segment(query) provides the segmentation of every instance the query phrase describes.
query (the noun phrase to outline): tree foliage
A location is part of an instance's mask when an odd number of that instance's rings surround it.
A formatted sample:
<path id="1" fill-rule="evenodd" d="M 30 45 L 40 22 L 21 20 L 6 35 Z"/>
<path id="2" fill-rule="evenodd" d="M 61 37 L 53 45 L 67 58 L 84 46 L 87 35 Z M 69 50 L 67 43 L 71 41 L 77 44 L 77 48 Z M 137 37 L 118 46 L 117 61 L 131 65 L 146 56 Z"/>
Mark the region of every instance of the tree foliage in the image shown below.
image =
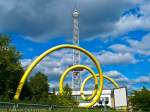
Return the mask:
<path id="1" fill-rule="evenodd" d="M 139 110 L 143 112 L 150 112 L 150 91 L 144 87 L 142 87 L 144 88 L 139 91 L 134 91 L 132 95 L 133 96 L 130 96 L 129 100 L 133 109 L 133 111 L 139 111 Z"/>
<path id="2" fill-rule="evenodd" d="M 64 90 L 63 95 L 57 94 L 56 95 L 55 90 L 53 87 L 53 92 L 50 96 L 50 103 L 53 105 L 60 105 L 69 106 L 78 105 L 78 104 L 72 96 L 72 90 L 68 84 L 66 84 L 64 88 Z"/>
<path id="3" fill-rule="evenodd" d="M 40 72 L 39 72 L 37 73 L 29 79 L 29 85 L 31 89 L 32 99 L 32 101 L 36 103 L 39 102 L 45 102 L 45 99 L 46 101 L 49 95 L 48 93 L 49 89 L 48 80 L 46 75 Z"/>
<path id="4" fill-rule="evenodd" d="M 63 94 L 65 98 L 71 100 L 72 98 L 72 90 L 69 85 L 70 84 L 66 84 L 64 88 L 64 93 Z"/>
<path id="5" fill-rule="evenodd" d="M 72 95 L 72 90 L 69 85 L 70 84 L 66 84 L 64 88 L 64 92 L 62 97 L 64 98 L 64 105 L 78 105 L 78 104 L 75 100 Z"/>
<path id="6" fill-rule="evenodd" d="M 7 36 L 0 35 L 0 95 L 2 100 L 7 101 L 11 99 L 12 99 L 13 96 L 15 92 L 19 81 L 23 73 L 23 69 L 19 61 L 20 57 L 20 54 L 10 42 L 10 38 Z"/>

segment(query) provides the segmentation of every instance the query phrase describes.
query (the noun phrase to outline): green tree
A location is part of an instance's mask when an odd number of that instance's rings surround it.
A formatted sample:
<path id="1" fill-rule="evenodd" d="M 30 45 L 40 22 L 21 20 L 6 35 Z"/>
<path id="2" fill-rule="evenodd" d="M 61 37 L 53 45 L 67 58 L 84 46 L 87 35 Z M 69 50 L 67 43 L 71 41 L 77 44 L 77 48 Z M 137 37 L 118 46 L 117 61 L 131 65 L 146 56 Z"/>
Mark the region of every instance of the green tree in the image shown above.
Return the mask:
<path id="1" fill-rule="evenodd" d="M 77 103 L 72 96 L 72 90 L 68 84 L 67 83 L 64 87 L 64 90 L 63 95 L 57 94 L 55 94 L 55 88 L 53 88 L 53 92 L 50 96 L 49 99 L 50 99 L 49 103 L 50 101 L 50 104 L 55 105 L 63 105 L 68 106 L 77 105 Z"/>
<path id="2" fill-rule="evenodd" d="M 20 58 L 20 54 L 16 49 L 10 42 L 10 38 L 8 36 L 4 35 L 0 35 L 0 95 L 2 99 L 2 100 L 7 101 L 12 99 L 16 90 L 18 83 L 19 82 L 21 77 L 23 73 L 24 72 L 20 62 L 19 60 Z"/>
<path id="3" fill-rule="evenodd" d="M 69 85 L 70 84 L 66 84 L 64 88 L 64 93 L 63 94 L 66 99 L 71 100 L 72 98 L 72 90 Z"/>
<path id="4" fill-rule="evenodd" d="M 70 84 L 66 84 L 64 88 L 63 96 L 59 96 L 59 100 L 60 98 L 59 102 L 60 100 L 61 104 L 66 105 L 77 105 L 78 104 L 72 96 L 72 90 L 69 85 Z"/>
<path id="5" fill-rule="evenodd" d="M 34 75 L 35 76 L 30 77 L 29 81 L 29 85 L 31 89 L 32 93 L 32 99 L 33 103 L 46 103 L 48 99 L 49 93 L 48 94 L 49 88 L 48 80 L 46 75 L 40 72 L 39 72 Z"/>
<path id="6" fill-rule="evenodd" d="M 146 112 L 150 112 L 150 91 L 148 90 L 144 87 L 142 87 L 144 88 L 139 91 L 134 91 L 132 95 L 129 97 L 129 101 L 133 109 L 133 111 L 139 111 Z"/>

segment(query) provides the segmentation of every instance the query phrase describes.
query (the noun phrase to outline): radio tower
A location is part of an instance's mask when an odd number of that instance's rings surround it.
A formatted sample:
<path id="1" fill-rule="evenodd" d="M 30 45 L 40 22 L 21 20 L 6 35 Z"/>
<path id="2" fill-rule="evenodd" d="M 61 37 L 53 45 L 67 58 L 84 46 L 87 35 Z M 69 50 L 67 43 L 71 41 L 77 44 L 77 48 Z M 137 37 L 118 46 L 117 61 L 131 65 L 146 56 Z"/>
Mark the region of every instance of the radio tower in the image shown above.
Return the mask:
<path id="1" fill-rule="evenodd" d="M 73 12 L 73 43 L 75 46 L 79 46 L 79 12 L 76 8 Z M 81 77 L 79 72 L 81 71 L 79 70 L 75 70 L 73 71 L 72 80 L 72 88 L 74 91 L 78 91 L 80 87 L 81 83 Z M 80 63 L 80 51 L 76 50 L 73 50 L 73 65 L 81 64 Z"/>

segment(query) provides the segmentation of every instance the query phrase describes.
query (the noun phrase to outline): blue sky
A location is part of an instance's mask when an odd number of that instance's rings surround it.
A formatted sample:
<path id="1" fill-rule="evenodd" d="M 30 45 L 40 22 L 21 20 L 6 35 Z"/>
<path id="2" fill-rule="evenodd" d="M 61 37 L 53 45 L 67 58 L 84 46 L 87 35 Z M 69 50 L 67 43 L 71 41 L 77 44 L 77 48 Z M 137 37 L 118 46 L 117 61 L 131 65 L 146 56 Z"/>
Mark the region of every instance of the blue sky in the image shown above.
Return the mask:
<path id="1" fill-rule="evenodd" d="M 130 89 L 137 89 L 141 88 L 145 86 L 150 89 L 150 68 L 149 70 L 150 62 L 150 11 L 150 2 L 147 0 L 82 0 L 76 0 L 76 4 L 74 0 L 67 1 L 69 0 L 29 0 L 24 1 L 16 0 L 1 0 L 0 3 L 0 34 L 10 34 L 12 42 L 16 47 L 22 54 L 22 59 L 20 60 L 25 69 L 37 56 L 38 56 L 46 50 L 54 46 L 62 44 L 72 44 L 72 12 L 75 6 L 77 6 L 80 13 L 80 46 L 88 50 L 95 55 L 100 62 L 103 70 L 104 74 L 109 75 L 113 78 L 122 86 L 126 86 Z M 72 63 L 72 50 L 62 50 L 51 55 L 46 57 L 35 69 L 35 71 L 41 71 L 49 76 L 50 85 L 54 86 L 58 86 L 58 78 L 62 72 L 67 66 Z M 89 59 L 82 55 L 82 63 L 91 66 L 95 69 Z M 66 80 L 69 82 L 70 79 Z"/>

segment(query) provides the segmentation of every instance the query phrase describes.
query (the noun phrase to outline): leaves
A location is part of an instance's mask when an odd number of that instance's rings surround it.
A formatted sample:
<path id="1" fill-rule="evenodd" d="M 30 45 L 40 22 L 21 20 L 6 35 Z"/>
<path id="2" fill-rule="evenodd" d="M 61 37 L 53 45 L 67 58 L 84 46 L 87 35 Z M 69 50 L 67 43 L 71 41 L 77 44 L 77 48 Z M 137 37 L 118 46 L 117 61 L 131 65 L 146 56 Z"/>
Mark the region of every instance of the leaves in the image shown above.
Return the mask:
<path id="1" fill-rule="evenodd" d="M 30 80 L 29 83 L 30 88 L 31 88 L 33 100 L 36 101 L 38 101 L 40 99 L 42 102 L 42 99 L 47 99 L 48 98 L 48 94 L 49 88 L 47 76 L 40 72 L 37 73 L 28 80 Z"/>
<path id="2" fill-rule="evenodd" d="M 8 36 L 4 35 L 0 35 L 0 96 L 2 96 L 2 100 L 4 96 L 6 102 L 7 99 L 7 101 L 13 98 L 15 92 L 19 81 L 23 73 L 24 72 L 22 67 L 19 61 L 20 57 L 20 54 L 10 42 L 10 38 Z"/>
<path id="3" fill-rule="evenodd" d="M 140 110 L 145 112 L 149 112 L 150 110 L 150 91 L 148 90 L 144 87 L 142 87 L 144 88 L 139 91 L 134 91 L 132 95 L 133 96 L 130 96 L 129 100 L 132 106 L 134 111 L 136 111 Z"/>

